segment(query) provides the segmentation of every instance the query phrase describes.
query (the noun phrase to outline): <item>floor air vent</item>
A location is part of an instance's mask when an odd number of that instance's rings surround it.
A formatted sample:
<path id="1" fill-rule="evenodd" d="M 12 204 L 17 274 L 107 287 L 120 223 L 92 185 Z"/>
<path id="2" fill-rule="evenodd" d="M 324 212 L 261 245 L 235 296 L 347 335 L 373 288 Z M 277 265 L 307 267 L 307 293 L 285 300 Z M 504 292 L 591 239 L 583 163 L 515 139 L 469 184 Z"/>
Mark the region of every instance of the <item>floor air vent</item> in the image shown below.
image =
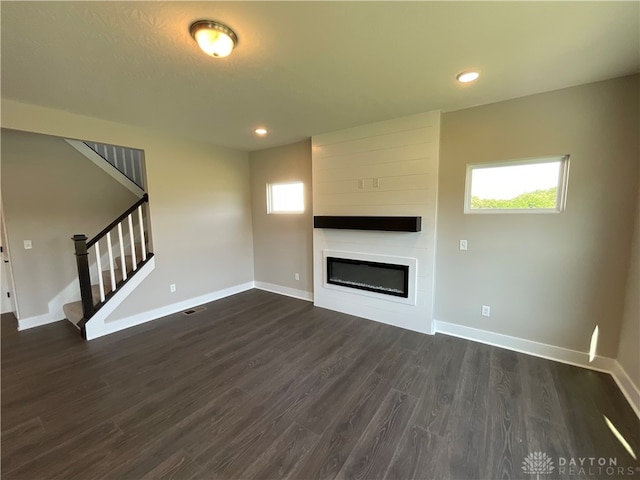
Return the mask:
<path id="1" fill-rule="evenodd" d="M 197 307 L 184 311 L 183 314 L 186 315 L 192 315 L 198 313 L 207 309 L 206 307 L 200 306 L 201 307 Z"/>

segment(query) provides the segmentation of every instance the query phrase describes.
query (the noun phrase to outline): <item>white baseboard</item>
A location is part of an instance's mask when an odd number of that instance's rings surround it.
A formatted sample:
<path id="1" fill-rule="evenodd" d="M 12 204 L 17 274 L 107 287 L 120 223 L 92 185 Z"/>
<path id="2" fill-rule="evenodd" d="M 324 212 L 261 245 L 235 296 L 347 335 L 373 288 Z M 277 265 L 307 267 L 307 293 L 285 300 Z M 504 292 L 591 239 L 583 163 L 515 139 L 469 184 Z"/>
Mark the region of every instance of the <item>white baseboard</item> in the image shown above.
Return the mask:
<path id="1" fill-rule="evenodd" d="M 92 327 L 90 337 L 90 329 L 91 321 L 86 326 L 87 340 L 93 339 L 103 336 L 167 316 L 202 304 L 207 303 L 254 288 L 254 282 L 252 281 L 200 296 L 161 307 L 122 319 L 109 322 L 102 322 Z"/>
<path id="2" fill-rule="evenodd" d="M 254 281 L 255 288 L 299 299 L 307 301 L 313 302 L 313 293 L 301 290 L 269 283 L 257 281 Z"/>
<path id="3" fill-rule="evenodd" d="M 308 301 L 313 301 L 313 294 L 305 291 L 263 282 L 256 282 L 252 281 L 235 286 L 151 310 L 129 317 L 113 321 L 108 321 L 108 317 L 120 303 L 115 298 L 98 311 L 86 326 L 87 341 L 119 331 L 194 307 L 202 304 L 207 303 L 254 288 Z M 18 320 L 18 330 L 23 330 L 63 320 L 65 315 L 56 315 L 53 311 L 45 314 Z M 126 298 L 147 276 L 142 272 L 138 272 L 116 295 Z M 150 272 L 154 267 L 154 257 L 144 268 Z"/>
<path id="4" fill-rule="evenodd" d="M 633 383 L 618 361 L 610 357 L 596 356 L 590 362 L 588 353 L 568 349 L 524 339 L 450 323 L 434 320 L 436 333 L 440 333 L 486 344 L 559 362 L 610 374 L 640 419 L 640 390 Z"/>
<path id="5" fill-rule="evenodd" d="M 49 312 L 41 315 L 29 317 L 22 319 L 18 319 L 18 330 L 21 331 L 36 327 L 42 326 L 47 324 L 54 323 L 59 321 L 64 320 L 64 313 L 61 319 Z"/>
<path id="6" fill-rule="evenodd" d="M 536 356 L 598 371 L 609 373 L 613 370 L 615 360 L 607 357 L 596 356 L 590 363 L 588 353 L 572 350 L 533 341 L 469 327 L 440 321 L 436 321 L 436 332 L 480 342 L 486 344 Z"/>
<path id="7" fill-rule="evenodd" d="M 64 304 L 73 302 L 80 299 L 78 282 L 75 278 L 53 298 L 48 304 L 48 313 L 22 319 L 18 319 L 18 330 L 20 331 L 48 324 L 56 322 L 64 319 L 65 315 L 62 308 Z"/>
<path id="8" fill-rule="evenodd" d="M 633 409 L 638 417 L 640 418 L 640 389 L 638 385 L 635 385 L 619 362 L 615 360 L 613 371 L 611 373 L 614 380 Z"/>

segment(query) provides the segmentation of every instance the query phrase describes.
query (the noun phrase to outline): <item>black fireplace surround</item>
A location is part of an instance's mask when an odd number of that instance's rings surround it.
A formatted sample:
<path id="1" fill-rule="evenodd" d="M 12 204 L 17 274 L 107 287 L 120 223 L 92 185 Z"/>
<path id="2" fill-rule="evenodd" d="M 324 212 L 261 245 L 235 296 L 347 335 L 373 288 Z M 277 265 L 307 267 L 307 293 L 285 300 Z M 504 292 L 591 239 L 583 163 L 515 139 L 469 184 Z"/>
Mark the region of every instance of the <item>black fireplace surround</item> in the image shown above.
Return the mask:
<path id="1" fill-rule="evenodd" d="M 326 257 L 327 283 L 335 285 L 400 297 L 409 298 L 409 266 L 333 257 Z"/>

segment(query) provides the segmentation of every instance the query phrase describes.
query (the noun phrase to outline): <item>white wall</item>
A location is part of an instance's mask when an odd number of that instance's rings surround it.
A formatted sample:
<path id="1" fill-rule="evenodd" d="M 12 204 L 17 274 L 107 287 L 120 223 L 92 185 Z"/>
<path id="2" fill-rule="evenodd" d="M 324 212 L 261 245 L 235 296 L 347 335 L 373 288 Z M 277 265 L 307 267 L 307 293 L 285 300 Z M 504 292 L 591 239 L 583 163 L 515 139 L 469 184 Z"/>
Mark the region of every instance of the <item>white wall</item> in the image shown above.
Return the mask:
<path id="1" fill-rule="evenodd" d="M 252 208 L 254 247 L 254 266 L 255 280 L 260 287 L 307 299 L 311 299 L 313 288 L 312 261 L 312 222 L 311 143 L 307 140 L 302 142 L 253 152 L 249 153 L 251 173 Z M 305 212 L 301 214 L 267 214 L 266 195 L 266 184 L 271 183 L 281 183 L 299 181 L 304 182 L 305 200 Z M 300 280 L 294 279 L 297 272 Z"/>
<path id="2" fill-rule="evenodd" d="M 156 255 L 156 268 L 140 287 L 117 308 L 111 320 L 115 321 L 152 311 L 158 316 L 171 310 L 172 305 L 180 305 L 193 299 L 209 296 L 214 292 L 237 288 L 248 288 L 253 279 L 253 249 L 249 181 L 249 165 L 247 153 L 172 137 L 158 132 L 8 100 L 2 100 L 2 127 L 138 148 L 145 151 L 154 251 Z M 174 282 L 177 286 L 177 293 L 170 294 L 168 286 Z"/>
<path id="3" fill-rule="evenodd" d="M 597 355 L 616 358 L 624 300 L 634 217 L 637 203 L 639 142 L 639 76 L 636 75 L 443 114 L 439 191 L 437 273 L 435 313 L 439 321 L 577 351 L 588 352 L 592 333 L 597 324 L 600 332 Z M 463 214 L 466 164 L 561 154 L 571 154 L 566 212 L 558 214 Z M 491 318 L 480 317 L 482 304 L 491 306 Z M 458 239 L 468 239 L 468 251 L 463 252 L 458 249 Z"/>
<path id="4" fill-rule="evenodd" d="M 314 229 L 314 301 L 316 305 L 421 332 L 431 332 L 434 271 L 440 112 L 431 112 L 316 136 L 312 138 L 313 194 L 314 215 L 397 216 L 422 216 L 422 231 L 418 233 L 385 232 L 320 229 Z M 323 250 L 334 250 L 367 254 L 397 256 L 417 259 L 417 305 L 412 305 L 369 297 L 358 292 L 346 293 L 323 287 Z M 379 179 L 379 187 L 373 187 L 373 178 Z M 358 187 L 358 179 L 365 181 L 362 189 Z"/>

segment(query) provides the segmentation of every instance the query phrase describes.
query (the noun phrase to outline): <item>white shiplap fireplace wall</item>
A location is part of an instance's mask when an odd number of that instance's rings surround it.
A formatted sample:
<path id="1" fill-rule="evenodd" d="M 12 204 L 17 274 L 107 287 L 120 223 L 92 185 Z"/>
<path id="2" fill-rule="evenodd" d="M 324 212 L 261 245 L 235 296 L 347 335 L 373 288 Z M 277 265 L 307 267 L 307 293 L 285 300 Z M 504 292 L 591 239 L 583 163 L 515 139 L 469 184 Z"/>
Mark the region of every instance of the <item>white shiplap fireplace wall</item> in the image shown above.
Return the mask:
<path id="1" fill-rule="evenodd" d="M 422 230 L 416 233 L 321 229 L 314 229 L 313 245 L 314 255 L 314 305 L 421 332 L 432 334 L 436 219 L 440 126 L 440 111 L 435 111 L 315 136 L 312 139 L 313 215 L 346 216 L 422 216 Z M 324 281 L 326 267 L 324 258 L 328 251 L 346 252 L 350 255 L 397 257 L 415 259 L 417 267 L 410 275 L 415 275 L 416 295 L 415 305 L 410 302 L 400 302 L 391 297 L 366 295 L 357 290 L 328 288 Z"/>

